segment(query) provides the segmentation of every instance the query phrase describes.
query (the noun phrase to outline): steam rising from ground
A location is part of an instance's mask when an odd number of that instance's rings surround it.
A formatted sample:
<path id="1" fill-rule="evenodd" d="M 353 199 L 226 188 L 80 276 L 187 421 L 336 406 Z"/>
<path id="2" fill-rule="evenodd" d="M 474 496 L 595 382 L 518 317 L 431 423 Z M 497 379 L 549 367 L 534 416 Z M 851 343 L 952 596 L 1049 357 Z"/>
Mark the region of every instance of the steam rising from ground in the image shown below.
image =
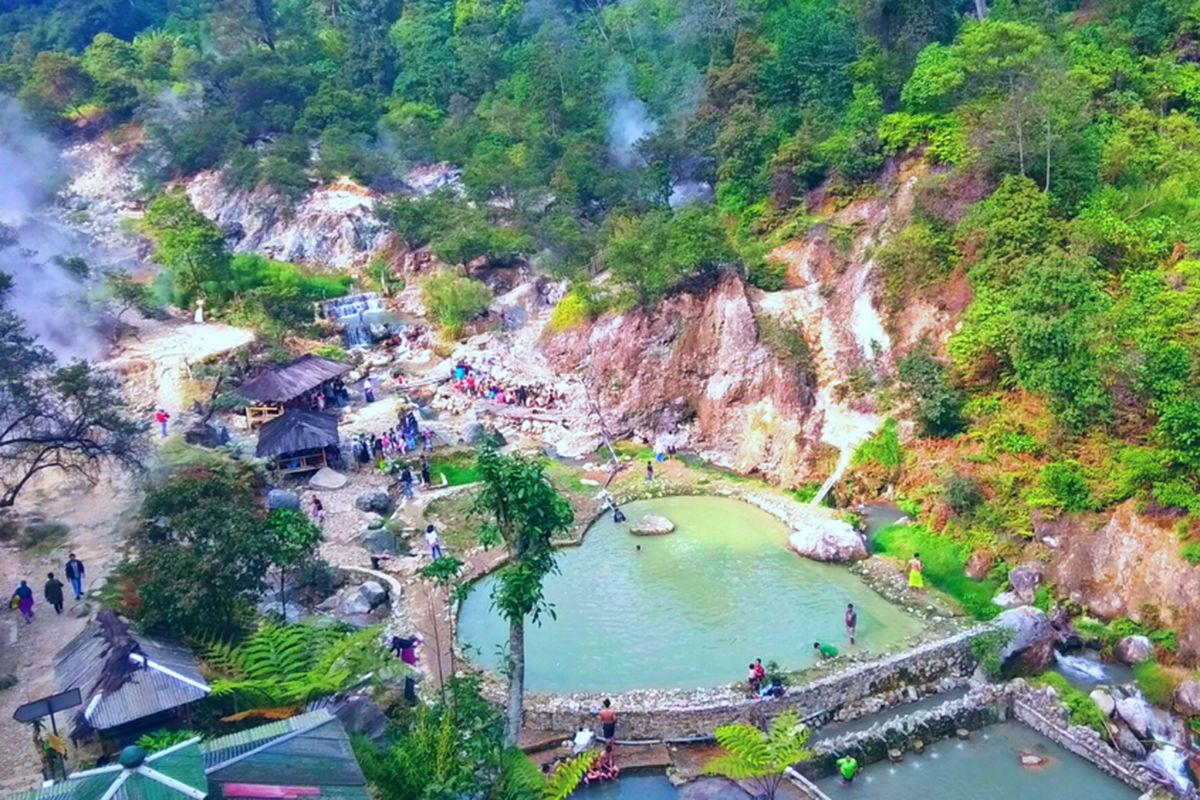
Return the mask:
<path id="1" fill-rule="evenodd" d="M 644 102 L 633 94 L 630 88 L 628 74 L 622 73 L 609 88 L 608 99 L 612 111 L 608 127 L 610 154 L 615 164 L 622 169 L 628 169 L 642 165 L 642 158 L 638 151 L 638 142 L 658 130 L 658 124 L 651 118 Z"/>
<path id="2" fill-rule="evenodd" d="M 49 205 L 63 173 L 58 149 L 30 125 L 17 103 L 9 98 L 0 98 L 0 270 L 12 274 L 14 287 L 7 304 L 25 319 L 28 332 L 38 337 L 39 342 L 62 359 L 95 358 L 102 352 L 102 341 L 93 328 L 94 316 L 86 301 L 86 286 L 59 264 L 65 257 L 80 256 L 94 264 L 88 241 L 55 218 Z"/>

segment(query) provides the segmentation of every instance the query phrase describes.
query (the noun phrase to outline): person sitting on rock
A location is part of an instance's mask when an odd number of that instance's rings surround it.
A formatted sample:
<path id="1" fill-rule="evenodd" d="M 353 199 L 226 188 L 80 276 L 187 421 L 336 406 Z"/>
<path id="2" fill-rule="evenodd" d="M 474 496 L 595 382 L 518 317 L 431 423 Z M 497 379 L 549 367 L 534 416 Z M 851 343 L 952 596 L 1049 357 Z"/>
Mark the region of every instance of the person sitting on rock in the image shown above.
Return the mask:
<path id="1" fill-rule="evenodd" d="M 614 780 L 619 776 L 619 769 L 615 763 L 613 742 L 609 741 L 605 743 L 603 751 L 595 760 L 584 777 L 583 781 L 585 785 L 595 782 Z"/>

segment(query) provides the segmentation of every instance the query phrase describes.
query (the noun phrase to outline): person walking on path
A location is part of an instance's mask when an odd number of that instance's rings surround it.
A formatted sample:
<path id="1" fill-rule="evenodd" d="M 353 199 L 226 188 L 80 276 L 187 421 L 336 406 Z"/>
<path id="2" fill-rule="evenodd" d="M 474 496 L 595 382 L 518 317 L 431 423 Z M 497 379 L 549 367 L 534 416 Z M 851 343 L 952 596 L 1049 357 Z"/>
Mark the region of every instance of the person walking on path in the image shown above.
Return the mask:
<path id="1" fill-rule="evenodd" d="M 45 599 L 55 610 L 56 614 L 61 614 L 63 609 L 64 602 L 63 583 L 55 578 L 54 572 L 48 573 L 48 578 L 44 588 L 44 595 Z"/>
<path id="2" fill-rule="evenodd" d="M 654 477 L 654 469 L 652 461 L 648 460 L 646 464 L 646 479 L 648 482 L 653 481 Z"/>
<path id="3" fill-rule="evenodd" d="M 375 400 L 373 384 L 372 379 L 367 375 L 363 380 L 363 391 L 367 403 L 373 403 Z"/>
<path id="4" fill-rule="evenodd" d="M 406 499 L 413 499 L 413 489 L 414 477 L 407 464 L 403 468 L 400 478 L 403 490 L 403 494 Z"/>
<path id="5" fill-rule="evenodd" d="M 32 591 L 25 580 L 21 580 L 11 599 L 10 608 L 14 608 L 20 611 L 27 624 L 31 624 L 33 618 L 34 596 Z"/>
<path id="6" fill-rule="evenodd" d="M 159 408 L 155 414 L 155 420 L 160 426 L 162 438 L 166 438 L 168 434 L 167 429 L 168 422 L 170 418 L 170 414 L 163 408 Z"/>
<path id="7" fill-rule="evenodd" d="M 440 538 L 436 528 L 433 524 L 429 524 L 424 535 L 425 540 L 430 548 L 431 552 L 431 558 L 435 560 L 439 559 L 443 557 L 443 552 L 440 543 Z"/>
<path id="8" fill-rule="evenodd" d="M 923 571 L 924 567 L 918 553 L 914 553 L 913 557 L 906 564 L 909 570 L 908 581 L 909 588 L 916 591 L 924 590 Z"/>
<path id="9" fill-rule="evenodd" d="M 612 704 L 610 698 L 605 698 L 598 716 L 602 726 L 603 736 L 607 743 L 615 740 L 615 735 L 617 720 L 617 712 L 612 708 Z"/>
<path id="10" fill-rule="evenodd" d="M 65 566 L 65 573 L 70 583 L 77 602 L 83 598 L 83 582 L 85 574 L 85 567 L 82 561 L 81 562 L 72 551 Z"/>
<path id="11" fill-rule="evenodd" d="M 428 460 L 425 456 L 422 456 L 420 473 L 421 475 L 422 482 L 427 489 L 431 488 L 431 475 L 430 466 Z"/>
<path id="12" fill-rule="evenodd" d="M 314 522 L 319 526 L 323 525 L 325 514 L 324 506 L 320 499 L 315 494 L 311 501 L 311 516 Z"/>
<path id="13" fill-rule="evenodd" d="M 851 646 L 856 645 L 856 637 L 857 615 L 853 603 L 848 603 L 844 618 L 845 625 Z"/>

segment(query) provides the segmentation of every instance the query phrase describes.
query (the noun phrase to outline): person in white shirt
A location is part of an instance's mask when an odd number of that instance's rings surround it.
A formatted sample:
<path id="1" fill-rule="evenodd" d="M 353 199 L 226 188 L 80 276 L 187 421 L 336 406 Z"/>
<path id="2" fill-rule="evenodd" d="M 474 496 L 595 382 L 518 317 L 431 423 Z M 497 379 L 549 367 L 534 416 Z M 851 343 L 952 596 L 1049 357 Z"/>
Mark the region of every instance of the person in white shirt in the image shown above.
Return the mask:
<path id="1" fill-rule="evenodd" d="M 440 539 L 437 531 L 434 525 L 430 524 L 427 527 L 424 537 L 431 550 L 431 557 L 436 560 L 444 556 L 440 544 Z"/>

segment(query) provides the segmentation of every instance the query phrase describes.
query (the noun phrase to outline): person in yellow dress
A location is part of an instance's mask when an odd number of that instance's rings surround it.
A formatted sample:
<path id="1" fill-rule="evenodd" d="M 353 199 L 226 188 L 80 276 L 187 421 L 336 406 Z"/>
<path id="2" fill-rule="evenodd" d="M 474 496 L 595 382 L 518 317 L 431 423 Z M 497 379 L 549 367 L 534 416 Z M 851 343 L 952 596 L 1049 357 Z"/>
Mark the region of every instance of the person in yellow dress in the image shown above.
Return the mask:
<path id="1" fill-rule="evenodd" d="M 909 571 L 908 580 L 910 589 L 919 590 L 924 589 L 923 571 L 924 567 L 923 563 L 920 559 L 918 553 L 914 553 L 913 557 L 906 563 Z"/>

